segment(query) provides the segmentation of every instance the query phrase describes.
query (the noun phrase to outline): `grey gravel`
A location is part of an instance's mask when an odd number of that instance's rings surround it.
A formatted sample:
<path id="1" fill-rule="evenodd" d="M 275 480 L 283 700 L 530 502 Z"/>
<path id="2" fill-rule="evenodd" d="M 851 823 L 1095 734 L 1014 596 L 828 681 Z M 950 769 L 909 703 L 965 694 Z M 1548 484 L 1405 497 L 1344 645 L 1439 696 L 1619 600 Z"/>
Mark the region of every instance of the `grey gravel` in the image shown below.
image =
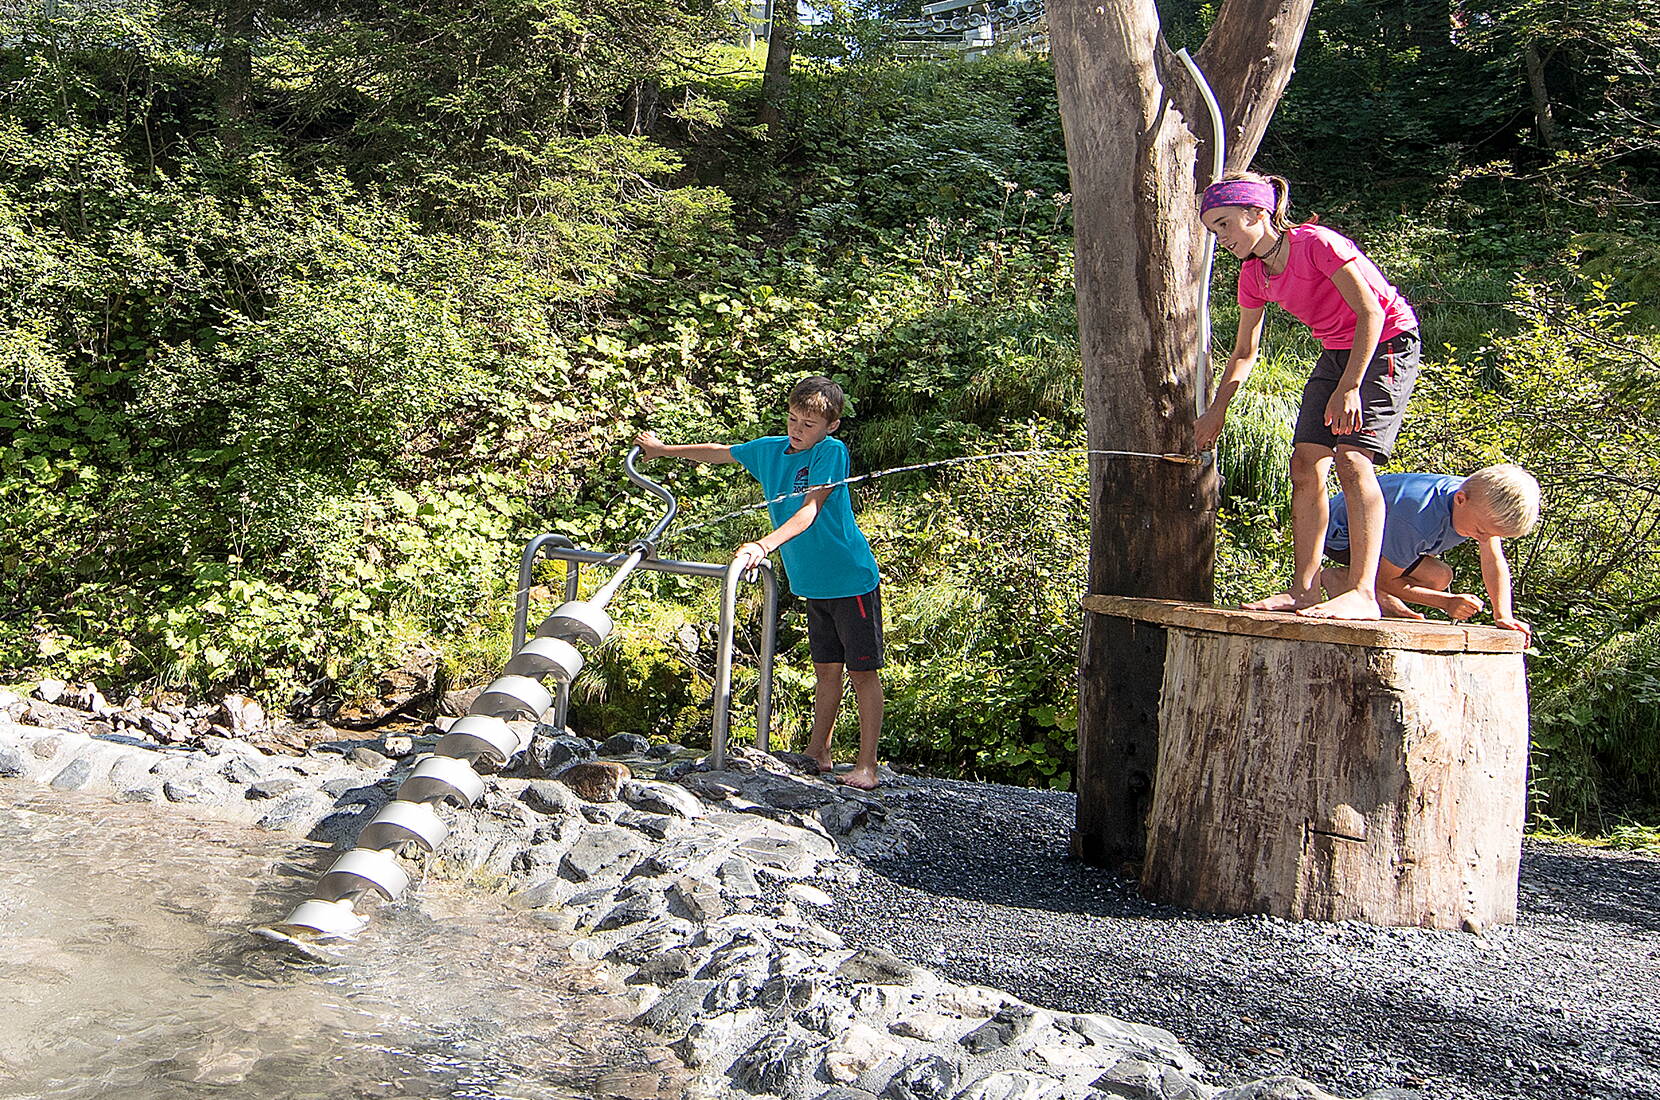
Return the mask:
<path id="1" fill-rule="evenodd" d="M 1224 1086 L 1290 1072 L 1347 1096 L 1387 1088 L 1416 1089 L 1427 1100 L 1657 1100 L 1660 1096 L 1660 859 L 1530 841 L 1523 848 L 1519 922 L 1481 934 L 1204 915 L 1144 901 L 1129 877 L 1073 861 L 1067 851 L 1076 806 L 1072 794 L 918 778 L 903 797 L 903 811 L 924 833 L 904 855 L 870 864 L 854 883 L 838 882 L 820 919 L 854 943 L 885 946 L 901 958 L 936 968 L 957 981 L 995 986 L 1051 1010 L 1106 1013 L 1172 1030 Z"/>

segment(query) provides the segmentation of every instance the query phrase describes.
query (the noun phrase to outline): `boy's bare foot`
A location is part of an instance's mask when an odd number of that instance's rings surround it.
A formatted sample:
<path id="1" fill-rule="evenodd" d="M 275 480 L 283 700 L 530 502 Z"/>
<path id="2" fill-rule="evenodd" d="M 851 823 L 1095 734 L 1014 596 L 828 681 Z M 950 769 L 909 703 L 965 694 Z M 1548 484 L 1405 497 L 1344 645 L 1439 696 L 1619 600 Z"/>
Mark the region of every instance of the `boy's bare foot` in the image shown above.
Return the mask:
<path id="1" fill-rule="evenodd" d="M 827 776 L 831 775 L 833 771 L 833 758 L 829 752 L 826 752 L 822 755 L 806 754 L 813 760 L 818 767 L 819 774 Z"/>
<path id="2" fill-rule="evenodd" d="M 1377 599 L 1352 589 L 1313 607 L 1305 607 L 1295 611 L 1298 615 L 1311 618 L 1354 620 L 1375 620 L 1383 617 Z"/>
<path id="3" fill-rule="evenodd" d="M 1377 597 L 1379 606 L 1385 618 L 1392 618 L 1420 620 L 1427 618 L 1424 614 L 1412 608 L 1398 597 L 1388 593 L 1380 592 Z"/>
<path id="4" fill-rule="evenodd" d="M 1280 612 L 1285 611 L 1295 611 L 1315 605 L 1319 602 L 1319 593 L 1314 591 L 1300 593 L 1294 590 L 1288 590 L 1263 599 L 1240 605 L 1242 609 L 1247 610 Z"/>
<path id="5" fill-rule="evenodd" d="M 871 790 L 877 788 L 878 780 L 875 768 L 871 767 L 856 767 L 841 778 L 841 782 L 845 785 L 864 790 Z"/>

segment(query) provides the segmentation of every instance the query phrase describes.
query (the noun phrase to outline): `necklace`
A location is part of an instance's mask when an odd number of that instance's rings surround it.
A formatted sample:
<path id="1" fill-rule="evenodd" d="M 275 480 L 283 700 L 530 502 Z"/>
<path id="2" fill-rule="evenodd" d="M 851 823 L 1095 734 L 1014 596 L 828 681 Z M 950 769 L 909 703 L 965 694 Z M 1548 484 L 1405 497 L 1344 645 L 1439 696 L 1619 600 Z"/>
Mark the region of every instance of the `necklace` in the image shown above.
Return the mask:
<path id="1" fill-rule="evenodd" d="M 1271 250 L 1258 258 L 1266 265 L 1268 261 L 1276 255 L 1285 244 L 1288 238 L 1288 234 L 1282 232 Z"/>

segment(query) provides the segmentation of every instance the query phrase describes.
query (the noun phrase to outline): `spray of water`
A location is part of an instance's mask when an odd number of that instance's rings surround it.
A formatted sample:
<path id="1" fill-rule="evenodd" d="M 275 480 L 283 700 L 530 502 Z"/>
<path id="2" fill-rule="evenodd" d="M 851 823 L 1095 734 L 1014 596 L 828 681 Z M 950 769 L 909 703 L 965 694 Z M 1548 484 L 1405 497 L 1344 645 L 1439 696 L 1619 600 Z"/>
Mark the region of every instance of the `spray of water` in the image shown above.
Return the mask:
<path id="1" fill-rule="evenodd" d="M 1066 454 L 1076 455 L 1142 458 L 1185 465 L 1202 465 L 1206 456 L 1181 453 L 1165 453 L 1077 448 L 1048 448 L 1044 449 L 992 452 L 895 467 L 857 475 L 834 482 L 811 486 L 808 490 L 787 493 L 774 498 L 743 506 L 718 516 L 682 528 L 666 537 L 663 541 L 672 541 L 774 504 L 805 496 L 807 492 L 870 481 L 894 475 L 974 462 Z"/>

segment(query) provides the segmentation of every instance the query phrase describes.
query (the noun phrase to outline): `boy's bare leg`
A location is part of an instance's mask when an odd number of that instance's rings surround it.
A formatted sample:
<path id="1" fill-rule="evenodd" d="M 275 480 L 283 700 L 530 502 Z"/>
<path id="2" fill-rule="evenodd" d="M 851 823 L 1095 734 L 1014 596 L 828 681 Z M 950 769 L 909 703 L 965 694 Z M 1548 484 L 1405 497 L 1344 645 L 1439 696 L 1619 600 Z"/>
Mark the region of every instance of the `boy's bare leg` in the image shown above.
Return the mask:
<path id="1" fill-rule="evenodd" d="M 1294 448 L 1291 464 L 1294 553 L 1294 576 L 1289 589 L 1268 598 L 1241 605 L 1246 610 L 1277 611 L 1294 611 L 1312 606 L 1320 602 L 1320 562 L 1328 518 L 1328 503 L 1325 489 L 1327 474 L 1335 457 L 1330 450 L 1313 443 L 1299 443 Z"/>
<path id="2" fill-rule="evenodd" d="M 1419 563 L 1409 576 L 1398 577 L 1393 583 L 1380 581 L 1380 603 L 1386 590 L 1392 590 L 1400 599 L 1439 609 L 1457 621 L 1468 619 L 1482 609 L 1483 604 L 1479 597 L 1472 594 L 1450 592 L 1454 572 L 1439 558 L 1431 556 Z"/>
<path id="3" fill-rule="evenodd" d="M 843 691 L 843 663 L 815 663 L 814 708 L 813 725 L 806 752 L 818 765 L 821 773 L 828 774 L 832 771 L 833 759 L 830 742 L 836 719 L 840 709 Z"/>
<path id="4" fill-rule="evenodd" d="M 1392 582 L 1379 578 L 1377 596 L 1379 606 L 1385 618 L 1424 619 L 1424 615 L 1409 606 L 1401 595 L 1394 591 Z M 1322 570 L 1322 584 L 1328 595 L 1334 596 L 1348 590 L 1352 586 L 1347 569 L 1336 565 Z"/>
<path id="5" fill-rule="evenodd" d="M 1378 565 L 1382 550 L 1385 504 L 1370 451 L 1341 444 L 1336 455 L 1336 468 L 1348 509 L 1350 545 L 1350 589 L 1326 601 L 1298 609 L 1297 613 L 1308 617 L 1359 620 L 1371 620 L 1383 617 L 1377 595 Z"/>
<path id="6" fill-rule="evenodd" d="M 878 782 L 876 769 L 877 752 L 885 702 L 879 672 L 873 671 L 849 671 L 855 693 L 860 731 L 860 742 L 856 766 L 841 779 L 844 784 L 866 790 L 875 788 Z"/>

